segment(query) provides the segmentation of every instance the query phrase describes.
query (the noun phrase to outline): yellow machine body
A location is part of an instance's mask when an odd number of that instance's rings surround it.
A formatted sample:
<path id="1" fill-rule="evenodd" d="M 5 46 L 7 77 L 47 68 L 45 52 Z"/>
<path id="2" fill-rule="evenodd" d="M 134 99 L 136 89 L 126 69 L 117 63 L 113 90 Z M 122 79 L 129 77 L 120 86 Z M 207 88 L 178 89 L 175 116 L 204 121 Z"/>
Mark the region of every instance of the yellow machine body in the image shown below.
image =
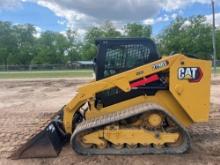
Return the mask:
<path id="1" fill-rule="evenodd" d="M 155 103 L 164 107 L 171 115 L 175 117 L 177 121 L 186 127 L 195 122 L 206 122 L 208 121 L 210 105 L 210 90 L 211 68 L 211 62 L 209 61 L 196 59 L 187 57 L 181 54 L 177 54 L 169 57 L 164 57 L 160 60 L 136 68 L 104 79 L 99 81 L 94 81 L 79 88 L 75 97 L 65 106 L 63 119 L 65 131 L 72 135 L 73 127 L 72 123 L 74 114 L 81 106 L 87 102 L 89 102 L 89 110 L 85 113 L 86 119 L 90 119 L 105 115 L 122 110 L 129 107 L 143 103 Z M 160 72 L 168 72 L 169 76 L 168 80 L 169 84 L 169 90 L 165 91 L 159 91 L 153 96 L 146 96 L 148 95 L 140 96 L 127 100 L 121 102 L 107 107 L 97 109 L 94 105 L 95 103 L 95 94 L 102 91 L 115 87 L 117 87 L 125 92 L 131 91 L 130 82 Z M 200 74 L 198 80 L 194 81 L 192 80 L 196 69 L 199 69 Z"/>

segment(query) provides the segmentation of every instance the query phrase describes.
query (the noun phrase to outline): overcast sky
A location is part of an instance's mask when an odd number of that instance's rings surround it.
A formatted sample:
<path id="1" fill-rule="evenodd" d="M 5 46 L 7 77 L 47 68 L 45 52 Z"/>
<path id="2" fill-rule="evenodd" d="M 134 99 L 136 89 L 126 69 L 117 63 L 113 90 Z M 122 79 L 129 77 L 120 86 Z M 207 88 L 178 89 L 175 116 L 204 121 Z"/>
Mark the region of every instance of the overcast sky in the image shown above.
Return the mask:
<path id="1" fill-rule="evenodd" d="M 210 0 L 0 0 L 0 21 L 10 21 L 14 23 L 30 23 L 36 26 L 39 31 L 51 30 L 61 32 L 66 30 L 66 28 L 71 27 L 79 32 L 83 34 L 88 27 L 92 25 L 99 25 L 107 20 L 111 20 L 117 28 L 122 28 L 127 22 L 135 22 L 145 24 L 149 24 L 153 26 L 153 33 L 157 34 L 167 26 L 174 19 L 179 15 L 185 17 L 201 14 L 206 16 L 208 22 L 211 22 L 211 9 Z M 220 0 L 216 0 L 216 18 L 217 26 L 220 26 Z"/>

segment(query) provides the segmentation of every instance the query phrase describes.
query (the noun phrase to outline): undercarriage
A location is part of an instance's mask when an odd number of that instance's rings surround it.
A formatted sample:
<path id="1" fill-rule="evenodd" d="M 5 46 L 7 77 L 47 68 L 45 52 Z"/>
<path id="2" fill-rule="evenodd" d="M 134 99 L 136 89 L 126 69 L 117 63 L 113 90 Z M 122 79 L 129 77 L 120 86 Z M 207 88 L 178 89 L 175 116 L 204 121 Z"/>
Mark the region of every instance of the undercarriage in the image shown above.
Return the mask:
<path id="1" fill-rule="evenodd" d="M 90 120 L 85 120 L 77 124 L 76 128 L 71 138 L 72 148 L 76 151 L 81 154 L 89 155 L 96 154 L 121 154 L 119 155 L 128 154 L 167 154 L 184 153 L 190 146 L 190 138 L 186 130 L 163 108 L 158 105 L 154 104 L 142 104 L 127 109 L 120 112 L 117 112 L 104 116 Z"/>

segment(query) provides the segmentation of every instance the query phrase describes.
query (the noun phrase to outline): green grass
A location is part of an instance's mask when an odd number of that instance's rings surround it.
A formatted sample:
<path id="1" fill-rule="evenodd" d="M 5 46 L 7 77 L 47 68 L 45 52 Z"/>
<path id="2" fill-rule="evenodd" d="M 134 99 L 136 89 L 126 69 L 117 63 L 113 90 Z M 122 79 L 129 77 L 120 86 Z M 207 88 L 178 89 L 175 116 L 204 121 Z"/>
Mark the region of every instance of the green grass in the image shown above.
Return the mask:
<path id="1" fill-rule="evenodd" d="M 219 75 L 220 71 L 220 67 L 217 67 L 216 70 L 216 71 Z M 214 73 L 214 67 L 212 70 L 212 73 Z"/>
<path id="2" fill-rule="evenodd" d="M 83 77 L 92 77 L 93 70 L 66 70 L 60 71 L 54 70 L 56 71 L 19 71 L 11 72 L 13 71 L 5 72 L 0 72 L 0 79 L 14 79 L 37 78 L 66 78 Z"/>
<path id="3" fill-rule="evenodd" d="M 0 72 L 0 79 L 19 79 L 44 78 L 66 78 L 83 77 L 92 77 L 93 70 L 88 70 L 82 69 L 80 70 L 63 70 L 59 71 L 58 70 L 48 71 L 14 71 L 4 72 Z M 220 74 L 220 67 L 217 67 L 217 73 Z"/>

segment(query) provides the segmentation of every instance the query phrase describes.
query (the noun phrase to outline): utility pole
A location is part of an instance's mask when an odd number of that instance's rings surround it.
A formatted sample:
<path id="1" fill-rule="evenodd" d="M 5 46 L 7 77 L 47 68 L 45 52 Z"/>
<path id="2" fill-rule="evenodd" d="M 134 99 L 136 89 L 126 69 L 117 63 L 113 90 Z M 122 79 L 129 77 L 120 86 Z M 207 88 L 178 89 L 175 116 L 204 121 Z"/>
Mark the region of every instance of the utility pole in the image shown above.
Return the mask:
<path id="1" fill-rule="evenodd" d="M 212 35 L 213 49 L 213 56 L 214 70 L 215 75 L 216 73 L 216 35 L 215 37 L 216 34 L 215 29 L 216 31 L 215 24 L 215 5 L 214 0 L 211 0 L 212 2 L 211 1 L 212 5 L 213 21 L 213 26 Z"/>

